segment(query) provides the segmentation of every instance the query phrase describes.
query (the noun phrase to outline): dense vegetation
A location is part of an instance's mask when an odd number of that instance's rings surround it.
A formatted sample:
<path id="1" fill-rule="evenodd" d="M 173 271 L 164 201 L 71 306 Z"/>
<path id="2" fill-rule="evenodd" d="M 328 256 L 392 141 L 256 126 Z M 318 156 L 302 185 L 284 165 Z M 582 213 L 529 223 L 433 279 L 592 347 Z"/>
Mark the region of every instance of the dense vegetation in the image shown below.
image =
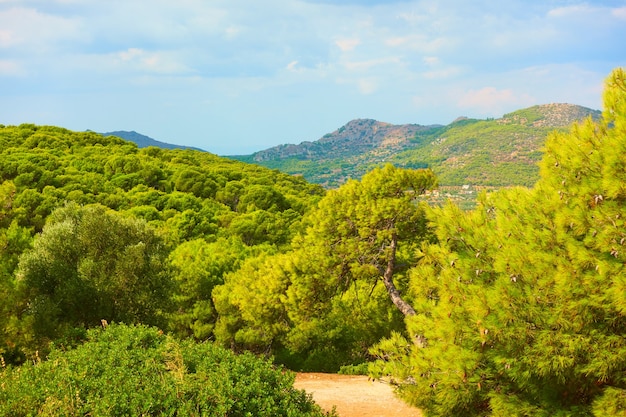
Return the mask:
<path id="1" fill-rule="evenodd" d="M 574 125 L 569 132 L 555 131 L 547 140 L 538 181 L 533 188 L 512 188 L 480 196 L 478 208 L 467 212 L 452 204 L 433 208 L 420 200 L 437 182 L 434 171 L 397 168 L 389 163 L 328 192 L 295 177 L 194 151 L 142 149 L 121 140 L 56 128 L 27 125 L 0 128 L 0 352 L 4 369 L 0 374 L 0 400 L 11 397 L 9 414 L 28 408 L 51 414 L 57 411 L 106 415 L 124 397 L 132 408 L 121 414 L 194 412 L 186 401 L 207 394 L 206 414 L 240 415 L 231 399 L 241 395 L 237 383 L 244 374 L 289 385 L 247 354 L 236 358 L 215 345 L 263 356 L 294 369 L 335 371 L 344 365 L 368 364 L 372 376 L 391 375 L 403 397 L 430 416 L 624 415 L 626 411 L 626 276 L 624 272 L 626 232 L 626 72 L 616 69 L 606 82 L 604 118 Z M 294 403 L 316 413 L 301 394 L 268 388 L 270 399 L 253 402 L 241 413 L 273 410 L 280 415 L 298 415 Z M 146 390 L 138 393 L 103 392 L 104 381 L 123 379 Z M 522 124 L 540 121 L 534 112 L 510 116 Z M 257 380 L 242 379 L 251 396 L 263 389 Z M 104 399 L 102 409 L 90 408 L 96 397 Z M 461 122 L 483 132 L 480 121 Z M 77 376 L 95 375 L 79 386 Z M 143 374 L 152 384 L 138 384 Z M 60 365 L 58 376 L 49 370 Z"/>
<path id="2" fill-rule="evenodd" d="M 305 230 L 294 239 L 292 251 L 247 260 L 239 270 L 226 276 L 225 284 L 216 288 L 213 294 L 219 316 L 215 332 L 218 340 L 231 340 L 231 345 L 259 351 L 274 350 L 281 360 L 297 369 L 332 371 L 345 364 L 359 363 L 369 358 L 368 348 L 394 330 L 402 330 L 402 299 L 397 295 L 406 285 L 406 267 L 415 261 L 417 244 L 431 236 L 425 226 L 423 207 L 415 204 L 416 197 L 436 183 L 431 171 L 401 171 L 389 165 L 366 174 L 361 182 L 351 181 L 339 189 L 331 191 L 304 219 Z M 388 300 L 391 296 L 396 306 Z M 289 354 L 300 353 L 297 357 Z"/>
<path id="3" fill-rule="evenodd" d="M 134 145 L 117 138 L 103 137 L 91 132 L 72 132 L 59 128 L 23 125 L 0 128 L 0 259 L 2 310 L 0 318 L 0 351 L 7 357 L 42 349 L 46 341 L 60 337 L 74 328 L 98 325 L 100 320 L 138 322 L 163 326 L 172 322 L 180 333 L 206 335 L 201 331 L 215 321 L 210 293 L 213 286 L 222 283 L 224 274 L 235 269 L 245 257 L 262 252 L 275 252 L 288 245 L 298 229 L 302 215 L 322 196 L 323 190 L 302 180 L 262 168 L 231 161 L 202 152 L 183 150 L 139 149 Z M 233 256 L 231 260 L 198 258 L 205 253 L 214 253 L 216 248 Z M 191 258 L 204 263 L 202 276 L 193 274 Z"/>
<path id="4" fill-rule="evenodd" d="M 153 328 L 111 325 L 104 329 L 90 330 L 86 342 L 75 349 L 68 351 L 53 349 L 47 360 L 4 371 L 0 393 L 0 415 L 17 417 L 37 415 L 46 416 L 209 416 L 310 417 L 327 415 L 303 392 L 293 389 L 293 374 L 274 369 L 270 364 L 249 354 L 238 355 L 209 343 L 176 340 Z"/>
<path id="5" fill-rule="evenodd" d="M 513 189 L 483 196 L 477 209 L 466 213 L 451 205 L 428 211 L 438 242 L 422 246 L 423 259 L 409 272 L 409 290 L 416 314 L 407 320 L 407 334 L 398 334 L 380 343 L 374 351 L 381 359 L 372 371 L 396 375 L 403 397 L 435 416 L 531 416 L 580 415 L 613 416 L 626 414 L 626 274 L 624 269 L 626 234 L 626 167 L 623 153 L 626 148 L 626 72 L 617 69 L 608 80 L 604 100 L 604 118 L 598 125 L 589 120 L 573 127 L 569 133 L 554 133 L 549 137 L 541 167 L 541 178 L 533 189 Z"/>

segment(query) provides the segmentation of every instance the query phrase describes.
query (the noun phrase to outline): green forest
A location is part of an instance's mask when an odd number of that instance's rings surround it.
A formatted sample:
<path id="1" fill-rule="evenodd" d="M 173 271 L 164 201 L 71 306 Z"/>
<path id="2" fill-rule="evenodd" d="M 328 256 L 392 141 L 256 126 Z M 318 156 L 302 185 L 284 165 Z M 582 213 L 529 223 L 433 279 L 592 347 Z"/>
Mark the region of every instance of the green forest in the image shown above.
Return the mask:
<path id="1" fill-rule="evenodd" d="M 197 151 L 142 148 L 118 138 L 48 126 L 0 126 L 0 415 L 61 415 L 324 416 L 308 395 L 293 389 L 293 370 L 356 373 L 391 378 L 401 398 L 432 416 L 626 416 L 626 71 L 616 68 L 605 81 L 603 118 L 574 124 L 568 131 L 554 131 L 547 136 L 537 182 L 531 187 L 514 187 L 480 195 L 475 209 L 465 211 L 453 203 L 430 207 L 420 196 L 437 187 L 438 179 L 430 169 L 406 169 L 387 164 L 330 191 L 298 177 Z"/>

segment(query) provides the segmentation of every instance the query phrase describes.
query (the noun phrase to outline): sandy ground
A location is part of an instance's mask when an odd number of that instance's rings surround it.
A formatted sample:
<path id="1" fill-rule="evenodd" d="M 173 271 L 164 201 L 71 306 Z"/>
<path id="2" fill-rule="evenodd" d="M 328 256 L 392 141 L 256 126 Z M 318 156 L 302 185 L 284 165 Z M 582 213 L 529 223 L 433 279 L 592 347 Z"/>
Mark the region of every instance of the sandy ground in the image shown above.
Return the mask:
<path id="1" fill-rule="evenodd" d="M 387 383 L 379 381 L 369 381 L 367 376 L 355 376 L 314 373 L 299 373 L 296 378 L 295 387 L 304 390 L 312 395 L 314 400 L 325 410 L 331 410 L 334 405 L 340 417 L 422 417 L 418 409 L 410 407 L 394 396 L 392 387 Z"/>

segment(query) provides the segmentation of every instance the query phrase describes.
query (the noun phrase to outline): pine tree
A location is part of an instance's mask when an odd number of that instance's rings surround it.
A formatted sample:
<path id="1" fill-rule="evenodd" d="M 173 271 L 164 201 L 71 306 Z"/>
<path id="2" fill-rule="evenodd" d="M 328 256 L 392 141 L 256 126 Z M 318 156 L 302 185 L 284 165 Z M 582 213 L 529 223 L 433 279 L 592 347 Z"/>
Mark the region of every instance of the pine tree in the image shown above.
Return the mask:
<path id="1" fill-rule="evenodd" d="M 423 246 L 423 259 L 410 272 L 410 288 L 417 314 L 407 321 L 407 337 L 397 334 L 372 349 L 381 359 L 372 371 L 378 374 L 392 374 L 400 381 L 399 390 L 408 401 L 422 408 L 428 416 L 626 415 L 626 274 L 624 270 L 626 235 L 626 161 L 623 156 L 626 145 L 626 73 L 618 68 L 607 78 L 603 120 L 597 124 L 589 120 L 573 126 L 569 133 L 553 133 L 548 139 L 541 167 L 541 179 L 532 190 L 512 189 L 481 197 L 477 210 L 466 213 L 451 205 L 429 211 L 428 216 L 435 226 L 438 243 Z M 410 340 L 415 335 L 423 335 L 426 343 L 421 346 Z"/>

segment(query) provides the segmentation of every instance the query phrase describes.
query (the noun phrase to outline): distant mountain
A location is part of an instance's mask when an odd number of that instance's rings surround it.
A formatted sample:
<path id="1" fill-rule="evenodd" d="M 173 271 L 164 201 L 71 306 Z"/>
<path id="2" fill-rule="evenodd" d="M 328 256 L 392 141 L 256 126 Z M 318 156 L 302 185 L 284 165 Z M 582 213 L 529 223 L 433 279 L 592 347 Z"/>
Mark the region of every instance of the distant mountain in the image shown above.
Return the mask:
<path id="1" fill-rule="evenodd" d="M 134 142 L 140 148 L 152 146 L 167 149 L 189 149 L 201 151 L 205 151 L 198 148 L 179 145 L 171 144 L 159 141 L 142 134 L 138 133 L 134 131 L 114 131 L 112 132 L 102 133 L 103 136 L 115 136 L 123 139 L 129 141 Z"/>
<path id="2" fill-rule="evenodd" d="M 394 125 L 369 119 L 358 119 L 350 122 L 334 132 L 328 134 L 314 142 L 303 142 L 298 145 L 281 145 L 258 152 L 253 155 L 254 162 L 262 162 L 288 158 L 293 158 L 313 160 L 324 160 L 329 158 L 350 158 L 376 150 L 378 156 L 391 155 L 407 148 L 411 140 L 417 133 L 424 132 L 440 126 L 423 126 L 415 124 L 399 125 Z"/>
<path id="3" fill-rule="evenodd" d="M 416 136 L 441 128 L 441 125 L 424 126 L 416 124 L 395 125 L 370 119 L 356 119 L 313 142 L 303 142 L 298 145 L 289 144 L 276 146 L 250 155 L 238 156 L 231 156 L 231 158 L 280 170 L 288 173 L 300 175 L 311 182 L 321 184 L 327 187 L 337 186 L 349 178 L 359 177 L 372 168 L 379 165 L 395 155 L 414 146 L 413 141 Z"/>
<path id="4" fill-rule="evenodd" d="M 539 177 L 538 163 L 542 156 L 542 150 L 549 133 L 558 130 L 566 130 L 575 122 L 590 117 L 597 120 L 602 116 L 600 111 L 569 104 L 548 104 L 535 106 L 506 114 L 500 119 L 479 120 L 475 119 L 463 119 L 442 128 L 428 137 L 415 137 L 418 146 L 395 155 L 392 162 L 400 166 L 410 166 L 417 161 L 430 167 L 436 172 L 441 185 L 462 185 L 466 184 L 488 186 L 533 185 Z"/>
<path id="5" fill-rule="evenodd" d="M 278 146 L 249 155 L 235 156 L 231 158 L 272 168 L 296 175 L 301 175 L 307 180 L 330 188 L 338 186 L 350 178 L 359 178 L 367 171 L 386 162 L 390 162 L 397 166 L 412 168 L 431 167 L 437 174 L 441 185 L 461 185 L 466 184 L 488 186 L 532 185 L 538 177 L 537 163 L 541 157 L 541 150 L 549 132 L 569 127 L 573 122 L 589 117 L 596 119 L 601 116 L 601 112 L 572 104 L 548 104 L 535 106 L 507 114 L 499 119 L 480 120 L 460 117 L 447 126 L 435 125 L 424 126 L 415 124 L 395 125 L 368 119 L 353 120 L 337 130 L 313 142 L 303 142 L 298 145 L 289 144 Z"/>

